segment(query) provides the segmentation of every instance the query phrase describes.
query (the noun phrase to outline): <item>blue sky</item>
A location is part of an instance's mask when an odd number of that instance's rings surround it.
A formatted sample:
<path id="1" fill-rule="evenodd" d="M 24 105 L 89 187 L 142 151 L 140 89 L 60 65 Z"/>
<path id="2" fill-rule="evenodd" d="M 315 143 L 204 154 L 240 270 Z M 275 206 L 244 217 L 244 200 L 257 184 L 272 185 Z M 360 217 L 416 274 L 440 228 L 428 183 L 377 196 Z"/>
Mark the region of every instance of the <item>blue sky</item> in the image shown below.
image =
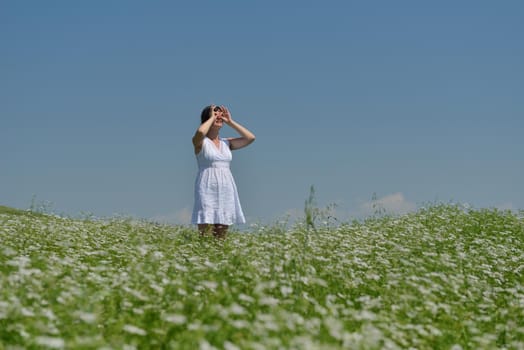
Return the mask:
<path id="1" fill-rule="evenodd" d="M 120 214 L 186 224 L 193 204 L 193 186 L 197 168 L 191 142 L 202 108 L 211 103 L 228 105 L 234 119 L 253 131 L 258 138 L 252 146 L 235 152 L 232 166 L 245 214 L 250 222 L 272 222 L 289 214 L 300 215 L 311 185 L 315 186 L 318 206 L 337 203 L 337 214 L 342 220 L 369 215 L 372 195 L 391 213 L 402 213 L 432 202 L 466 203 L 474 207 L 524 208 L 524 21 L 524 4 L 520 1 L 263 1 L 48 1 L 0 1 L 0 204 L 27 209 L 33 200 L 52 203 L 53 212 L 71 215 L 90 213 L 102 217 Z M 221 136 L 235 136 L 234 131 L 225 127 Z"/>

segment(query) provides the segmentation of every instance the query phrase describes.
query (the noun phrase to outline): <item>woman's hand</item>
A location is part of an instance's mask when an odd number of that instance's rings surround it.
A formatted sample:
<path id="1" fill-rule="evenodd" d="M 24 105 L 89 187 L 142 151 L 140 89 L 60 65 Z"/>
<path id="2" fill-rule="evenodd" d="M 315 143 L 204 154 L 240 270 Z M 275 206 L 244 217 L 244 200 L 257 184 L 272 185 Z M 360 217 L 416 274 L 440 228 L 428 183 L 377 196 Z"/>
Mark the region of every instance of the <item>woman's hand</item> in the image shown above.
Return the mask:
<path id="1" fill-rule="evenodd" d="M 242 148 L 252 143 L 255 139 L 255 135 L 248 130 L 237 122 L 233 121 L 231 114 L 225 106 L 221 106 L 222 112 L 222 118 L 225 123 L 229 126 L 236 130 L 241 136 L 237 138 L 229 138 L 230 149 L 234 150 Z"/>
<path id="2" fill-rule="evenodd" d="M 231 114 L 227 108 L 228 107 L 226 107 L 222 105 L 221 108 L 223 113 L 222 114 L 222 120 L 228 125 L 232 123 L 232 119 Z"/>
<path id="3" fill-rule="evenodd" d="M 214 123 L 214 121 L 217 117 L 217 113 L 214 111 L 217 106 L 213 104 L 211 104 L 211 107 L 209 113 L 209 119 L 211 119 Z"/>

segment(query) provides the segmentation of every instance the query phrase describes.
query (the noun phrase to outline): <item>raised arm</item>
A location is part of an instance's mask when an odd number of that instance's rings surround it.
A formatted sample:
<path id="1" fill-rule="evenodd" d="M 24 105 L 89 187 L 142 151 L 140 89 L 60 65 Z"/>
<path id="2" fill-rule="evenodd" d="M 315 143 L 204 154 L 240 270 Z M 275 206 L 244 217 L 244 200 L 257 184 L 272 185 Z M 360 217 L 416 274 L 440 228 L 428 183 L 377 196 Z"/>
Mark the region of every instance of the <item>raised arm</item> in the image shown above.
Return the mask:
<path id="1" fill-rule="evenodd" d="M 211 107 L 209 113 L 209 119 L 200 125 L 196 131 L 196 132 L 192 139 L 193 144 L 195 153 L 196 154 L 200 153 L 200 152 L 202 148 L 204 138 L 205 138 L 214 122 L 216 118 L 216 114 L 214 112 L 214 105 L 211 105 Z"/>
<path id="2" fill-rule="evenodd" d="M 224 112 L 222 118 L 226 124 L 236 130 L 242 137 L 236 138 L 230 138 L 229 141 L 230 145 L 230 149 L 233 150 L 239 149 L 247 146 L 255 141 L 255 135 L 246 128 L 238 123 L 232 120 L 231 115 L 229 111 L 225 106 L 220 106 Z"/>

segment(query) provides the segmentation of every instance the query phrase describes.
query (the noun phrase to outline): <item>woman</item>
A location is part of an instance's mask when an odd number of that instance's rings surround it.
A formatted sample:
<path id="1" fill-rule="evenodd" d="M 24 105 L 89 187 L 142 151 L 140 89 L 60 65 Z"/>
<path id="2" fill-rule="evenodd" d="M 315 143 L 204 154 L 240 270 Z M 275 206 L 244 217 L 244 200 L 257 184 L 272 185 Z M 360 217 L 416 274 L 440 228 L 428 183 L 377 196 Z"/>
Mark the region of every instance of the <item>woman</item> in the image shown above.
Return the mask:
<path id="1" fill-rule="evenodd" d="M 201 114 L 201 123 L 192 140 L 198 165 L 198 173 L 195 184 L 195 199 L 192 217 L 192 223 L 197 224 L 201 235 L 212 232 L 215 237 L 225 238 L 229 225 L 236 223 L 246 223 L 240 203 L 236 186 L 230 168 L 230 163 L 232 159 L 232 150 L 236 150 L 247 146 L 255 140 L 255 135 L 238 123 L 233 120 L 229 111 L 225 106 L 218 106 L 212 105 L 205 107 Z M 234 138 L 219 138 L 219 132 L 224 123 L 236 130 L 242 137 Z"/>

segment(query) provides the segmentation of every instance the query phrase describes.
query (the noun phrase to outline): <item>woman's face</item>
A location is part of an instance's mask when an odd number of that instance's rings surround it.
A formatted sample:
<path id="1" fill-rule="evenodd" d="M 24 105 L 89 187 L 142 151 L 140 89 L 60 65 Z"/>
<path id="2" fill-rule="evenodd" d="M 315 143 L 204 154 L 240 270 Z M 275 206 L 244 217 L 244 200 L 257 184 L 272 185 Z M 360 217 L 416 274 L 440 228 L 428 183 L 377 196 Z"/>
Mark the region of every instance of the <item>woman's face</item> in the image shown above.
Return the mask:
<path id="1" fill-rule="evenodd" d="M 220 107 L 216 106 L 213 111 L 213 112 L 216 117 L 214 124 L 214 125 L 218 126 L 222 126 L 223 124 L 222 115 L 223 117 L 223 112 Z"/>

